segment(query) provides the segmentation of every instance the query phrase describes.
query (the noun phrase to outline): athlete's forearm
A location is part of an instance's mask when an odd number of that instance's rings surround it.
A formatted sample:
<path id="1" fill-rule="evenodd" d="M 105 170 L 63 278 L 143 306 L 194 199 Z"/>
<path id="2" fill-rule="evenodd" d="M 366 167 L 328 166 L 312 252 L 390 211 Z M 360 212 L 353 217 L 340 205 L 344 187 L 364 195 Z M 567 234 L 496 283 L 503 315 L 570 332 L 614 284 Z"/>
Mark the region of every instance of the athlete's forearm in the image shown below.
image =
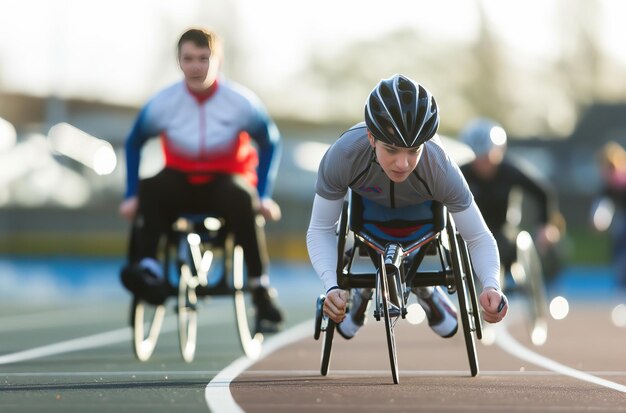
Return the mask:
<path id="1" fill-rule="evenodd" d="M 474 200 L 469 208 L 463 211 L 451 214 L 461 235 L 466 242 L 468 246 L 474 269 L 484 288 L 494 288 L 500 291 L 500 284 L 499 280 L 500 266 L 497 244 L 492 234 L 488 229 L 480 212 Z"/>
<path id="2" fill-rule="evenodd" d="M 281 144 L 277 137 L 277 139 L 261 149 L 259 156 L 259 164 L 257 170 L 258 182 L 257 187 L 260 198 L 271 197 L 273 190 L 273 184 L 277 174 L 281 153 Z"/>
<path id="3" fill-rule="evenodd" d="M 137 193 L 139 178 L 139 168 L 141 156 L 141 152 L 144 145 L 149 138 L 158 134 L 158 130 L 152 130 L 151 126 L 151 122 L 149 114 L 149 104 L 147 104 L 138 115 L 125 143 L 127 186 L 125 194 L 126 199 L 136 195 Z"/>
<path id="4" fill-rule="evenodd" d="M 337 252 L 336 227 L 343 203 L 343 199 L 333 200 L 327 200 L 316 194 L 314 199 L 310 224 L 307 233 L 307 246 L 310 259 L 315 270 L 322 282 L 326 291 L 330 288 L 337 285 L 337 276 L 336 272 L 337 258 Z"/>

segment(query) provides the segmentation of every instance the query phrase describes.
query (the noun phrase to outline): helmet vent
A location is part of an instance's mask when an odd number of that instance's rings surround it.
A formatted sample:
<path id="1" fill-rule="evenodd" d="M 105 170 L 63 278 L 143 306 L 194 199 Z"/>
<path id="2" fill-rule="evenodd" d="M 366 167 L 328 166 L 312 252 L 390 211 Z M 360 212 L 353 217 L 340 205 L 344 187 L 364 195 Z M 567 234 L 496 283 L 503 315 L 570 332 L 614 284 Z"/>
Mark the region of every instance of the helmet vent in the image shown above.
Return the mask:
<path id="1" fill-rule="evenodd" d="M 396 75 L 388 79 L 383 79 L 372 91 L 365 105 L 365 121 L 368 128 L 377 139 L 395 146 L 404 147 L 414 147 L 422 144 L 434 136 L 439 124 L 439 115 L 435 100 L 428 90 L 412 80 L 402 75 Z"/>

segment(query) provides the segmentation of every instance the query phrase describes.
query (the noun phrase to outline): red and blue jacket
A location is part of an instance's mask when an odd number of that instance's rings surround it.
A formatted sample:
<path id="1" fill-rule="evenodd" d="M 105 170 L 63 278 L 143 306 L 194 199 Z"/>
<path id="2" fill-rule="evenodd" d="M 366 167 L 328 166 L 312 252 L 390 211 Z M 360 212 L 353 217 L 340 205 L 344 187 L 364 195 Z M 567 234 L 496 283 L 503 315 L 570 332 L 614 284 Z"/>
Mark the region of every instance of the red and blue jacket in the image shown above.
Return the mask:
<path id="1" fill-rule="evenodd" d="M 238 174 L 244 176 L 251 184 L 256 186 L 260 197 L 270 197 L 277 170 L 280 147 L 280 133 L 257 97 L 249 91 L 237 84 L 220 78 L 205 94 L 200 95 L 189 90 L 183 80 L 160 91 L 149 100 L 141 110 L 126 141 L 127 185 L 125 198 L 136 195 L 139 181 L 139 168 L 142 146 L 152 137 L 160 136 L 164 153 L 165 167 L 186 172 L 191 183 L 203 183 L 211 180 L 213 174 Z"/>

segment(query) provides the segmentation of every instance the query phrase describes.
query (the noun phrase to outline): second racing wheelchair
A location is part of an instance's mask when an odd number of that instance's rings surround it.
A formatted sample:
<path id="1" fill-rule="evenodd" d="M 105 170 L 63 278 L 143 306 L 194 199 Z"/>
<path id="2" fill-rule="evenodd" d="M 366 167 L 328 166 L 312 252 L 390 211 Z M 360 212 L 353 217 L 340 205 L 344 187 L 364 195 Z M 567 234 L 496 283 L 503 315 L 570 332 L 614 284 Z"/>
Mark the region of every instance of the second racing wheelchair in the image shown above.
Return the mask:
<path id="1" fill-rule="evenodd" d="M 235 243 L 234 237 L 220 217 L 201 214 L 199 215 L 182 215 L 174 223 L 163 245 L 161 259 L 170 296 L 176 299 L 175 311 L 177 315 L 180 349 L 182 357 L 186 362 L 191 362 L 194 358 L 196 350 L 199 299 L 223 296 L 232 297 L 233 301 L 238 333 L 243 352 L 253 360 L 260 355 L 263 337 L 254 321 L 254 311 L 245 273 L 243 248 Z M 152 355 L 161 331 L 166 312 L 166 303 L 151 303 L 140 297 L 134 296 L 131 306 L 131 323 L 133 330 L 133 346 L 136 357 L 141 361 L 147 361 Z"/>

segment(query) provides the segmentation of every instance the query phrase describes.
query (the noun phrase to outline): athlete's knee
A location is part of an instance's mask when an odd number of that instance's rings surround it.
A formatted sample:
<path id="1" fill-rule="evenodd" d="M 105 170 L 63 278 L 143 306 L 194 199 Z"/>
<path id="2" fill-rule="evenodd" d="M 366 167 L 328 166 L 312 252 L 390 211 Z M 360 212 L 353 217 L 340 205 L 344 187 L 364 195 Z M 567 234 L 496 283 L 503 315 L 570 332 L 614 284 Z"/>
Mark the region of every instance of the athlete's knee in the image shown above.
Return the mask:
<path id="1" fill-rule="evenodd" d="M 243 188 L 233 188 L 226 196 L 232 208 L 239 214 L 257 213 L 260 203 L 258 199 L 258 195 L 256 193 L 252 193 L 248 191 Z"/>
<path id="2" fill-rule="evenodd" d="M 153 204 L 158 203 L 161 196 L 162 196 L 163 190 L 158 184 L 158 183 L 149 179 L 140 182 L 138 189 L 139 208 L 148 204 Z"/>

